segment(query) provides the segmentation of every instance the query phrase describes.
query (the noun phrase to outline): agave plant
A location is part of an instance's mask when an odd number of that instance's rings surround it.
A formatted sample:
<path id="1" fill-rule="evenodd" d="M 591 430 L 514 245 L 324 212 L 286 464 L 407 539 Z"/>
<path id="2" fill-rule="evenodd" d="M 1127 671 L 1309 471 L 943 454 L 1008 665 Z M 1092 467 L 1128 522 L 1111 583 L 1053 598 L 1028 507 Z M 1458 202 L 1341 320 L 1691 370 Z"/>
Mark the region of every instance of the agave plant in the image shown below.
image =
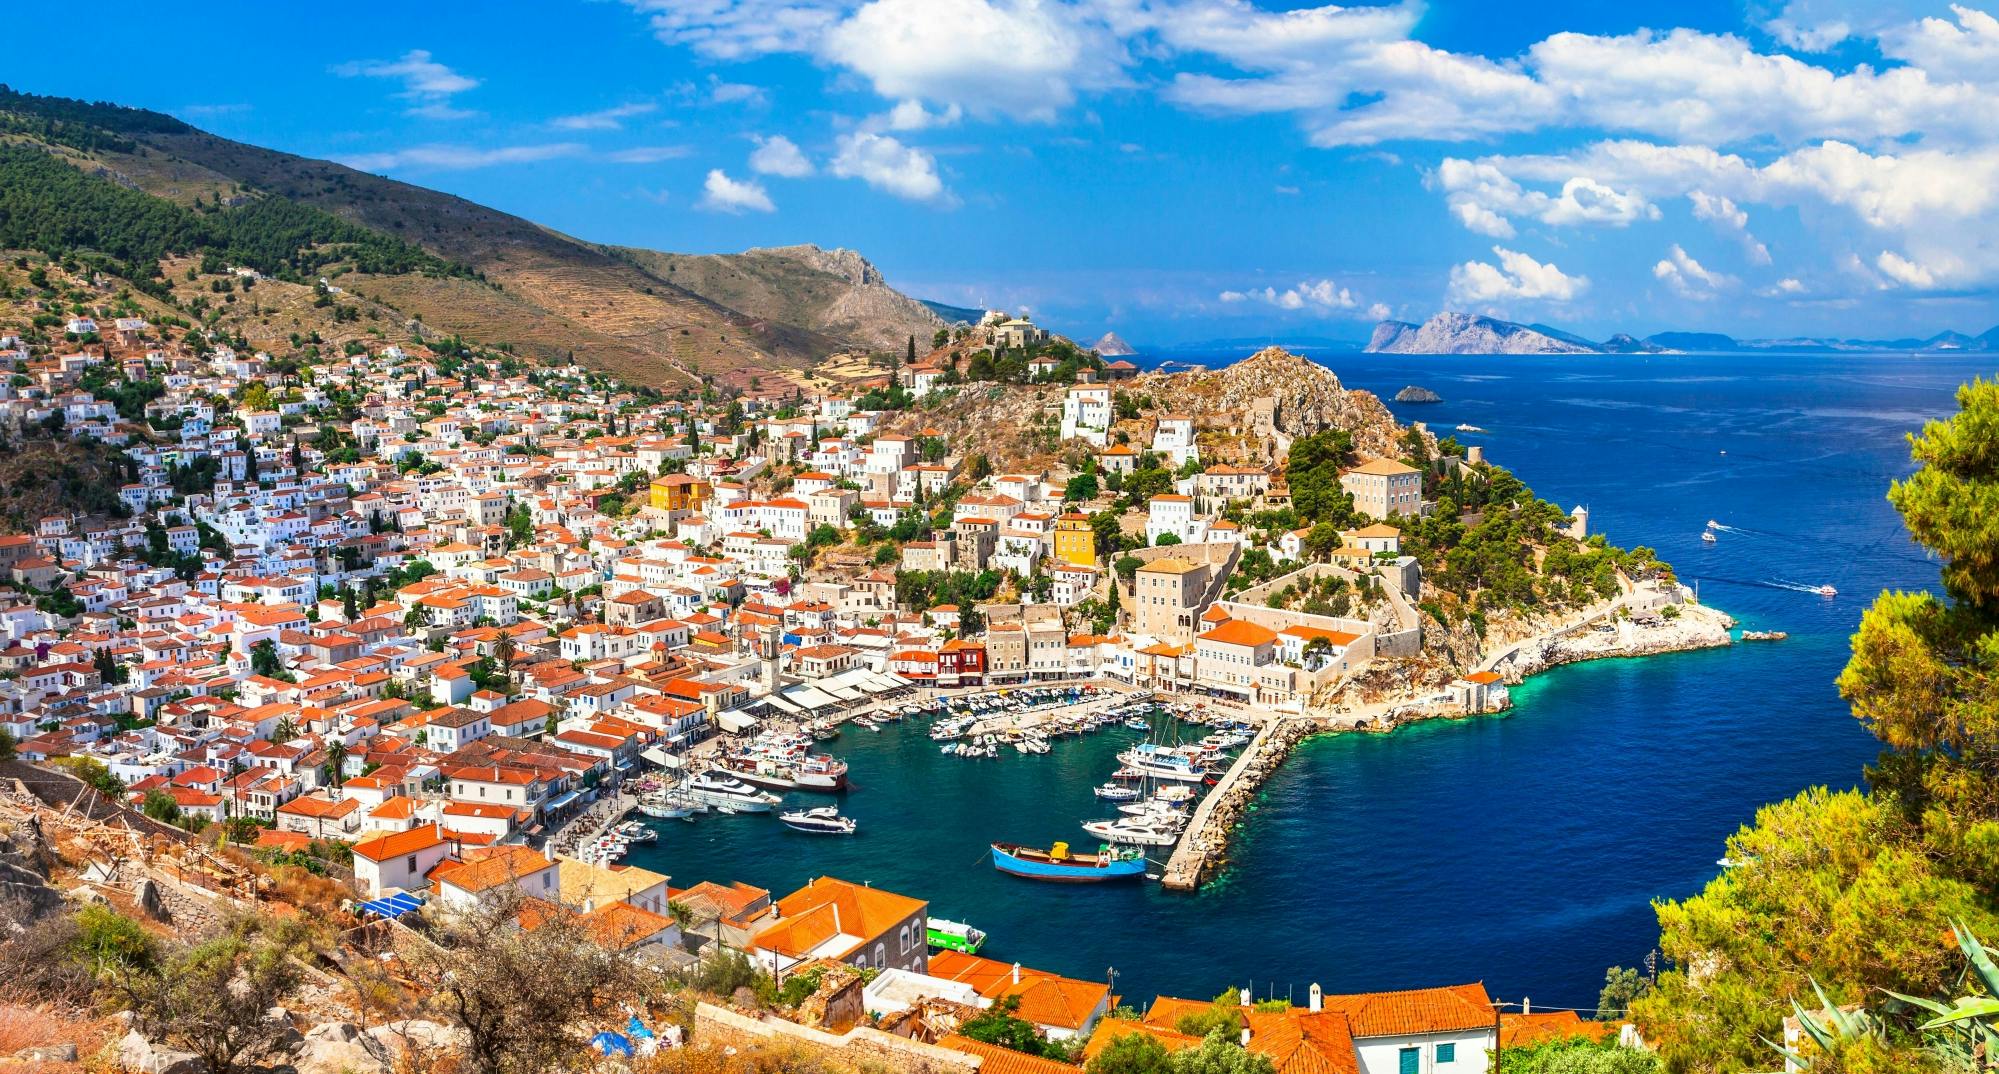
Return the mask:
<path id="1" fill-rule="evenodd" d="M 1805 1036 L 1811 1040 L 1819 1053 L 1833 1053 L 1841 1044 L 1880 1035 L 1880 1022 L 1865 1009 L 1843 1010 L 1828 997 L 1816 979 L 1812 978 L 1811 983 L 1822 1010 L 1816 1014 L 1807 1010 L 1793 998 L 1793 1011 Z M 1769 1044 L 1789 1061 L 1788 1069 L 1811 1070 L 1811 1059 L 1807 1056 L 1766 1040 Z"/>
<path id="2" fill-rule="evenodd" d="M 1970 977 L 1975 977 L 1984 994 L 1964 995 L 1947 1004 L 1941 1002 L 1889 992 L 1894 998 L 1938 1016 L 1920 1027 L 1929 1038 L 1933 1048 L 1960 1069 L 1977 1069 L 1999 1060 L 1999 963 L 1995 963 L 1992 950 L 1986 947 L 1960 922 L 1953 922 L 1954 935 L 1967 960 Z"/>

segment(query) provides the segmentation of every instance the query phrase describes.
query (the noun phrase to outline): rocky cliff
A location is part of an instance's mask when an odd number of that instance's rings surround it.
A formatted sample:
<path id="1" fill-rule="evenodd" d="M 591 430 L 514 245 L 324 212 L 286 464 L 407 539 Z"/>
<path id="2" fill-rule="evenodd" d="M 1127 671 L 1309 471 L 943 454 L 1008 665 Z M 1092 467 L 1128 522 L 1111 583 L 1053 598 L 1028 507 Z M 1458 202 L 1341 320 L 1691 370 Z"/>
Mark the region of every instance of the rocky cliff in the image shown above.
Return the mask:
<path id="1" fill-rule="evenodd" d="M 886 351 L 901 351 L 912 334 L 926 348 L 932 333 L 946 322 L 921 302 L 890 287 L 877 268 L 857 251 L 804 244 L 750 249 L 738 255 L 692 255 L 619 247 L 616 252 L 640 267 L 710 301 L 771 321 L 802 326 L 851 345 Z"/>
<path id="2" fill-rule="evenodd" d="M 1167 411 L 1195 416 L 1200 427 L 1218 427 L 1253 435 L 1257 400 L 1268 399 L 1274 403 L 1274 427 L 1286 444 L 1289 437 L 1309 434 L 1331 426 L 1351 431 L 1357 448 L 1365 454 L 1393 457 L 1400 455 L 1396 442 L 1403 431 L 1381 400 L 1369 391 L 1346 389 L 1333 370 L 1278 347 L 1267 348 L 1221 370 L 1148 374 L 1133 380 L 1130 392 L 1150 394 Z"/>
<path id="3" fill-rule="evenodd" d="M 1598 347 L 1573 338 L 1558 338 L 1527 326 L 1473 314 L 1444 312 L 1435 315 L 1421 325 L 1395 321 L 1383 321 L 1378 324 L 1366 348 L 1367 352 L 1418 354 L 1552 354 L 1597 353 Z"/>

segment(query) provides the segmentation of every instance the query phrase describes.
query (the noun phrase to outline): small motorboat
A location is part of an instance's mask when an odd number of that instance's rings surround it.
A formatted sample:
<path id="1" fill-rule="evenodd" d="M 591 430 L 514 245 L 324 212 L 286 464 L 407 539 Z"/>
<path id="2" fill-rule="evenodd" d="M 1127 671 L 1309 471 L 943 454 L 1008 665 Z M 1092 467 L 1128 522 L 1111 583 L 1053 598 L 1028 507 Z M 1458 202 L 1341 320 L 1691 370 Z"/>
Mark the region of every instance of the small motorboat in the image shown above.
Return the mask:
<path id="1" fill-rule="evenodd" d="M 1717 538 L 1715 534 L 1712 530 L 1702 532 L 1701 539 L 1704 543 L 1712 544 L 1717 542 Z"/>
<path id="2" fill-rule="evenodd" d="M 856 820 L 839 815 L 837 806 L 824 806 L 814 808 L 780 813 L 779 818 L 785 825 L 796 830 L 813 834 L 854 834 L 857 829 Z"/>
<path id="3" fill-rule="evenodd" d="M 1087 822 L 1081 825 L 1087 833 L 1114 844 L 1169 846 L 1179 841 L 1179 830 L 1148 819 L 1126 817 L 1115 820 L 1102 820 Z"/>
<path id="4" fill-rule="evenodd" d="M 1835 587 L 1830 584 L 1822 584 L 1817 588 L 1816 592 L 1823 597 L 1833 597 L 1837 595 L 1837 591 Z"/>
<path id="5" fill-rule="evenodd" d="M 1122 785 L 1115 783 L 1107 783 L 1093 788 L 1093 792 L 1098 799 L 1115 802 L 1131 801 L 1140 797 L 1142 792 L 1136 787 Z"/>
<path id="6" fill-rule="evenodd" d="M 656 842 L 659 837 L 657 832 L 641 822 L 635 821 L 626 821 L 612 830 L 620 838 L 632 843 L 649 843 Z"/>
<path id="7" fill-rule="evenodd" d="M 1125 720 L 1122 725 L 1130 730 L 1141 731 L 1150 731 L 1150 724 L 1148 720 L 1140 716 L 1135 716 Z"/>
<path id="8" fill-rule="evenodd" d="M 968 924 L 932 917 L 927 920 L 927 939 L 930 946 L 975 955 L 987 938 L 987 933 Z"/>

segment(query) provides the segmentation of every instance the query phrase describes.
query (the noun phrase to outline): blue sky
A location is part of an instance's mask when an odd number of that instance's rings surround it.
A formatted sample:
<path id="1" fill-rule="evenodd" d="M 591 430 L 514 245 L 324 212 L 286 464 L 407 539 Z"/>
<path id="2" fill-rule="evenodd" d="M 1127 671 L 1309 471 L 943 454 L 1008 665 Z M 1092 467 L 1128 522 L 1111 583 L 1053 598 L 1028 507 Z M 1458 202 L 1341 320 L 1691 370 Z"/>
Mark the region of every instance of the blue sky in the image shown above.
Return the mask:
<path id="1" fill-rule="evenodd" d="M 61 48 L 13 49 L 0 76 L 18 88 L 156 107 L 228 137 L 344 163 L 472 198 L 590 240 L 697 253 L 803 241 L 862 250 L 903 290 L 943 301 L 1021 309 L 1082 338 L 1111 328 L 1140 343 L 1265 334 L 1362 338 L 1379 316 L 1418 319 L 1444 307 L 1557 324 L 1589 335 L 1696 328 L 1752 335 L 1888 336 L 1992 328 L 1999 310 L 1999 22 L 1978 7 L 1799 0 L 1789 3 L 1413 3 L 1345 8 L 1236 0 L 547 0 L 531 3 L 282 5 L 207 3 L 167 18 L 162 4 L 93 7 L 88 62 Z M 17 41 L 58 41 L 79 31 L 74 13 L 40 4 L 10 14 Z"/>

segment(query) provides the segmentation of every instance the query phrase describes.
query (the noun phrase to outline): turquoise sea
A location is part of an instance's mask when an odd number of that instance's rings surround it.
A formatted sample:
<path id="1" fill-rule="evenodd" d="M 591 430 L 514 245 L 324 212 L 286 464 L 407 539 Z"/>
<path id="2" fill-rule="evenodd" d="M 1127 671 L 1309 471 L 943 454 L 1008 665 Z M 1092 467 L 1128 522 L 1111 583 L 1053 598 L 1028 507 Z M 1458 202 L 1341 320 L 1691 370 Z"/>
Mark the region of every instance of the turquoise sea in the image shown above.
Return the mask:
<path id="1" fill-rule="evenodd" d="M 662 824 L 662 839 L 631 859 L 686 883 L 740 880 L 782 892 L 823 873 L 928 899 L 933 915 L 968 921 L 993 934 L 986 955 L 1091 979 L 1115 969 L 1117 990 L 1141 1006 L 1157 993 L 1207 997 L 1232 984 L 1300 998 L 1313 981 L 1337 992 L 1483 980 L 1499 999 L 1592 1008 L 1606 965 L 1641 963 L 1657 938 L 1650 900 L 1696 893 L 1715 872 L 1725 838 L 1764 804 L 1812 785 L 1855 786 L 1876 748 L 1833 689 L 1858 617 L 1880 589 L 1933 587 L 1938 569 L 1905 535 L 1883 493 L 1910 469 L 1904 434 L 1954 410 L 1951 392 L 1962 380 L 1999 373 L 1999 357 L 1799 356 L 1432 357 L 1314 354 L 1348 383 L 1388 397 L 1408 383 L 1437 390 L 1444 403 L 1393 408 L 1443 433 L 1464 422 L 1491 432 L 1466 436 L 1552 501 L 1589 506 L 1592 526 L 1622 545 L 1650 544 L 1745 625 L 1789 631 L 1787 642 L 1560 668 L 1522 686 L 1507 717 L 1417 726 L 1388 736 L 1336 736 L 1309 741 L 1267 784 L 1222 878 L 1194 896 L 1155 888 L 1040 885 L 997 874 L 983 858 L 988 841 L 1086 840 L 1077 823 L 1102 814 L 1087 789 L 1107 775 L 1129 731 L 1059 742 L 1051 754 L 969 762 L 940 756 L 918 725 L 846 733 L 832 746 L 854 766 L 845 808 L 862 826 L 853 839 L 795 834 L 769 818 L 725 817 Z M 1840 595 L 1826 600 L 1776 583 L 1834 584 Z M 1698 539 L 1709 518 L 1729 527 L 1711 547 Z M 1240 355 L 1171 356 L 1216 365 Z"/>

